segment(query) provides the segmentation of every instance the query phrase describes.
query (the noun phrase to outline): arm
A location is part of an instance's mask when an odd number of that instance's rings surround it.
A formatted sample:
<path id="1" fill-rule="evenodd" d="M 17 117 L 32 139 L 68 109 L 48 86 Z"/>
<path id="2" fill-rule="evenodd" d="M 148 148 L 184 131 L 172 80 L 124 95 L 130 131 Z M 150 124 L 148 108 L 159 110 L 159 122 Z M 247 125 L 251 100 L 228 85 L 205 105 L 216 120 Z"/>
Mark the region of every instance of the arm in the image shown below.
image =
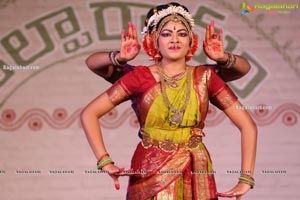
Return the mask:
<path id="1" fill-rule="evenodd" d="M 102 133 L 99 122 L 99 118 L 100 118 L 109 111 L 115 107 L 110 100 L 107 93 L 103 93 L 85 107 L 81 113 L 80 117 L 82 125 L 88 141 L 94 153 L 95 157 L 99 160 L 107 153 L 106 148 L 103 140 Z M 118 178 L 123 169 L 120 169 L 111 163 L 106 165 L 101 169 L 108 171 L 109 175 L 114 179 L 116 189 L 119 189 L 119 185 Z"/>
<path id="2" fill-rule="evenodd" d="M 224 81 L 232 81 L 238 79 L 242 77 L 248 73 L 251 67 L 251 66 L 247 60 L 243 57 L 242 56 L 234 55 L 236 59 L 235 63 L 229 68 L 225 68 L 222 64 L 227 62 L 229 58 L 227 53 L 224 52 L 223 37 L 223 32 L 221 28 L 218 36 L 214 31 L 214 23 L 213 21 L 207 26 L 206 31 L 205 39 L 203 42 L 203 49 L 206 55 L 211 59 L 215 61 L 220 64 L 215 65 L 215 67 L 220 67 L 221 74 Z"/>
<path id="3" fill-rule="evenodd" d="M 138 42 L 137 33 L 135 26 L 130 22 L 128 22 L 128 34 L 123 28 L 121 36 L 122 37 L 121 44 L 120 53 L 117 53 L 115 56 L 119 63 L 125 63 L 133 59 L 138 55 L 140 50 L 140 46 Z M 115 67 L 109 57 L 109 53 L 107 52 L 96 52 L 88 57 L 86 60 L 86 65 L 87 63 L 88 68 L 98 75 L 102 77 L 107 79 L 108 78 L 112 75 L 114 67 Z"/>
<path id="4" fill-rule="evenodd" d="M 243 57 L 238 55 L 233 55 L 236 57 L 236 61 L 234 65 L 231 66 L 233 67 L 227 68 L 222 67 L 222 65 L 216 65 L 219 66 L 221 71 L 220 73 L 222 77 L 222 79 L 226 82 L 233 81 L 239 79 L 245 75 L 250 71 L 251 66 L 247 60 Z M 225 53 L 224 55 L 226 62 L 228 59 L 228 54 Z"/>
<path id="5" fill-rule="evenodd" d="M 249 113 L 245 110 L 236 109 L 236 107 L 242 105 L 237 101 L 232 105 L 223 111 L 229 117 L 236 127 L 240 130 L 241 134 L 241 172 L 251 172 L 247 175 L 253 176 L 255 161 L 256 156 L 257 134 L 257 128 Z M 228 192 L 218 194 L 221 196 L 225 196 L 229 197 L 236 196 L 237 200 L 240 200 L 242 195 L 243 195 L 250 189 L 250 185 L 246 184 L 240 181 L 237 185 Z"/>
<path id="6" fill-rule="evenodd" d="M 107 52 L 96 52 L 89 56 L 86 60 L 86 64 L 91 71 L 104 78 L 108 78 L 112 75 L 113 69 L 113 65 L 109 58 L 109 53 Z"/>

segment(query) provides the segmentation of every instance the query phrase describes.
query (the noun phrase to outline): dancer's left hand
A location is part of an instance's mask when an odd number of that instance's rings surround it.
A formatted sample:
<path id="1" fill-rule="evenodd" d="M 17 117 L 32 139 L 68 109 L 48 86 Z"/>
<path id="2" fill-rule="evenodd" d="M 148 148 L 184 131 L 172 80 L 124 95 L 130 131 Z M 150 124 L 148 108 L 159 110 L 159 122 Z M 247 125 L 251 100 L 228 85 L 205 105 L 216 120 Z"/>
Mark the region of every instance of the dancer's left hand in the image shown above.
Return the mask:
<path id="1" fill-rule="evenodd" d="M 223 193 L 218 193 L 217 191 L 217 196 L 222 197 L 227 197 L 229 198 L 236 197 L 236 200 L 241 200 L 243 195 L 244 195 L 249 191 L 250 187 L 251 186 L 245 183 L 241 182 L 237 184 L 237 185 L 227 192 Z"/>
<path id="2" fill-rule="evenodd" d="M 203 42 L 203 49 L 205 53 L 210 59 L 215 61 L 218 62 L 226 62 L 227 59 L 225 53 L 224 54 L 223 36 L 223 32 L 221 28 L 219 34 L 216 33 L 214 29 L 214 21 L 211 21 L 211 22 L 206 28 L 205 40 Z"/>

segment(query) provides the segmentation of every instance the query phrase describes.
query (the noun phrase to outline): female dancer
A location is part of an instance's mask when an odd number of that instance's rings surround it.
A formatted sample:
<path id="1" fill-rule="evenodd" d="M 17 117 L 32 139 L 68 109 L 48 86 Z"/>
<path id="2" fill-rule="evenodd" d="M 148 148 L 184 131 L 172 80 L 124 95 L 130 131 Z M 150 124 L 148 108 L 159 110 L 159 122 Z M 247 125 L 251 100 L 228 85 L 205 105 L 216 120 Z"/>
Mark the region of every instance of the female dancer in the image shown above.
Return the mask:
<path id="1" fill-rule="evenodd" d="M 148 66 L 138 66 L 118 80 L 113 86 L 90 103 L 82 112 L 81 119 L 87 138 L 98 160 L 98 168 L 107 171 L 114 180 L 118 188 L 118 177 L 125 174 L 122 168 L 117 167 L 107 153 L 103 140 L 98 119 L 122 102 L 128 99 L 135 99 L 137 103 L 139 119 L 141 124 L 141 140 L 136 149 L 132 159 L 131 166 L 133 172 L 144 172 L 131 174 L 128 188 L 127 199 L 137 200 L 148 199 L 217 199 L 217 196 L 224 196 L 241 198 L 254 184 L 253 174 L 256 150 L 256 126 L 247 111 L 234 109 L 241 105 L 230 89 L 209 67 L 201 66 L 190 67 L 186 62 L 191 59 L 197 48 L 197 36 L 193 33 L 194 22 L 188 10 L 184 6 L 174 3 L 158 6 L 150 10 L 144 30 L 145 35 L 143 45 L 146 52 L 154 59 L 155 64 Z M 202 140 L 204 136 L 203 129 L 209 101 L 223 111 L 239 129 L 241 133 L 242 156 L 241 175 L 237 184 L 228 193 L 217 193 L 211 162 L 208 152 Z M 226 54 L 216 60 L 227 67 L 234 65 L 237 60 L 236 56 L 232 54 Z M 110 61 L 116 65 L 123 65 L 122 53 L 110 53 Z M 130 36 L 122 32 L 122 43 L 131 40 Z M 222 40 L 221 36 L 217 36 L 213 33 L 211 37 L 215 40 Z M 219 48 L 217 45 L 207 48 Z"/>

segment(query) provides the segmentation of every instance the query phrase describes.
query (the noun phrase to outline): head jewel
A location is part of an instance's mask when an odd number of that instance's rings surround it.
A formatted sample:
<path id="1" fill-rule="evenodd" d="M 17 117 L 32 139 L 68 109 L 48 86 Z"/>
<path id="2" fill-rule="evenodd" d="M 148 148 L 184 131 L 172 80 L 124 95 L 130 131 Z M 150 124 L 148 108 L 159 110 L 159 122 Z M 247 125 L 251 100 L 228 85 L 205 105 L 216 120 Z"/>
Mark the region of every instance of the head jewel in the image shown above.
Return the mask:
<path id="1" fill-rule="evenodd" d="M 166 9 L 164 9 L 154 13 L 149 19 L 146 26 L 143 29 L 142 34 L 150 34 L 150 28 L 152 27 L 152 31 L 156 31 L 157 30 L 157 26 L 162 19 L 169 15 L 176 14 L 178 14 L 182 16 L 188 23 L 191 29 L 193 29 L 194 25 L 194 20 L 189 12 L 184 9 L 183 7 L 179 6 L 172 6 L 174 5 L 170 6 Z"/>

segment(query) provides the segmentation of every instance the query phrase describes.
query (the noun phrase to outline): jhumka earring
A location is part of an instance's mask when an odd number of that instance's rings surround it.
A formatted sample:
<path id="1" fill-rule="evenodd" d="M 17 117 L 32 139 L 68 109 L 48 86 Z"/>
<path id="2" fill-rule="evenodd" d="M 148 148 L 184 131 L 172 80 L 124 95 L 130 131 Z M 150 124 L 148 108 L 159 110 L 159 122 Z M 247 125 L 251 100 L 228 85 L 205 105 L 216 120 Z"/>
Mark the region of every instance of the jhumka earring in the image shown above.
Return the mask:
<path id="1" fill-rule="evenodd" d="M 188 54 L 186 56 L 186 60 L 190 60 L 193 56 L 193 53 L 192 55 L 191 50 L 189 50 Z"/>
<path id="2" fill-rule="evenodd" d="M 159 60 L 160 58 L 161 60 L 161 56 L 159 52 L 157 52 L 155 56 L 154 57 L 154 58 Z"/>

